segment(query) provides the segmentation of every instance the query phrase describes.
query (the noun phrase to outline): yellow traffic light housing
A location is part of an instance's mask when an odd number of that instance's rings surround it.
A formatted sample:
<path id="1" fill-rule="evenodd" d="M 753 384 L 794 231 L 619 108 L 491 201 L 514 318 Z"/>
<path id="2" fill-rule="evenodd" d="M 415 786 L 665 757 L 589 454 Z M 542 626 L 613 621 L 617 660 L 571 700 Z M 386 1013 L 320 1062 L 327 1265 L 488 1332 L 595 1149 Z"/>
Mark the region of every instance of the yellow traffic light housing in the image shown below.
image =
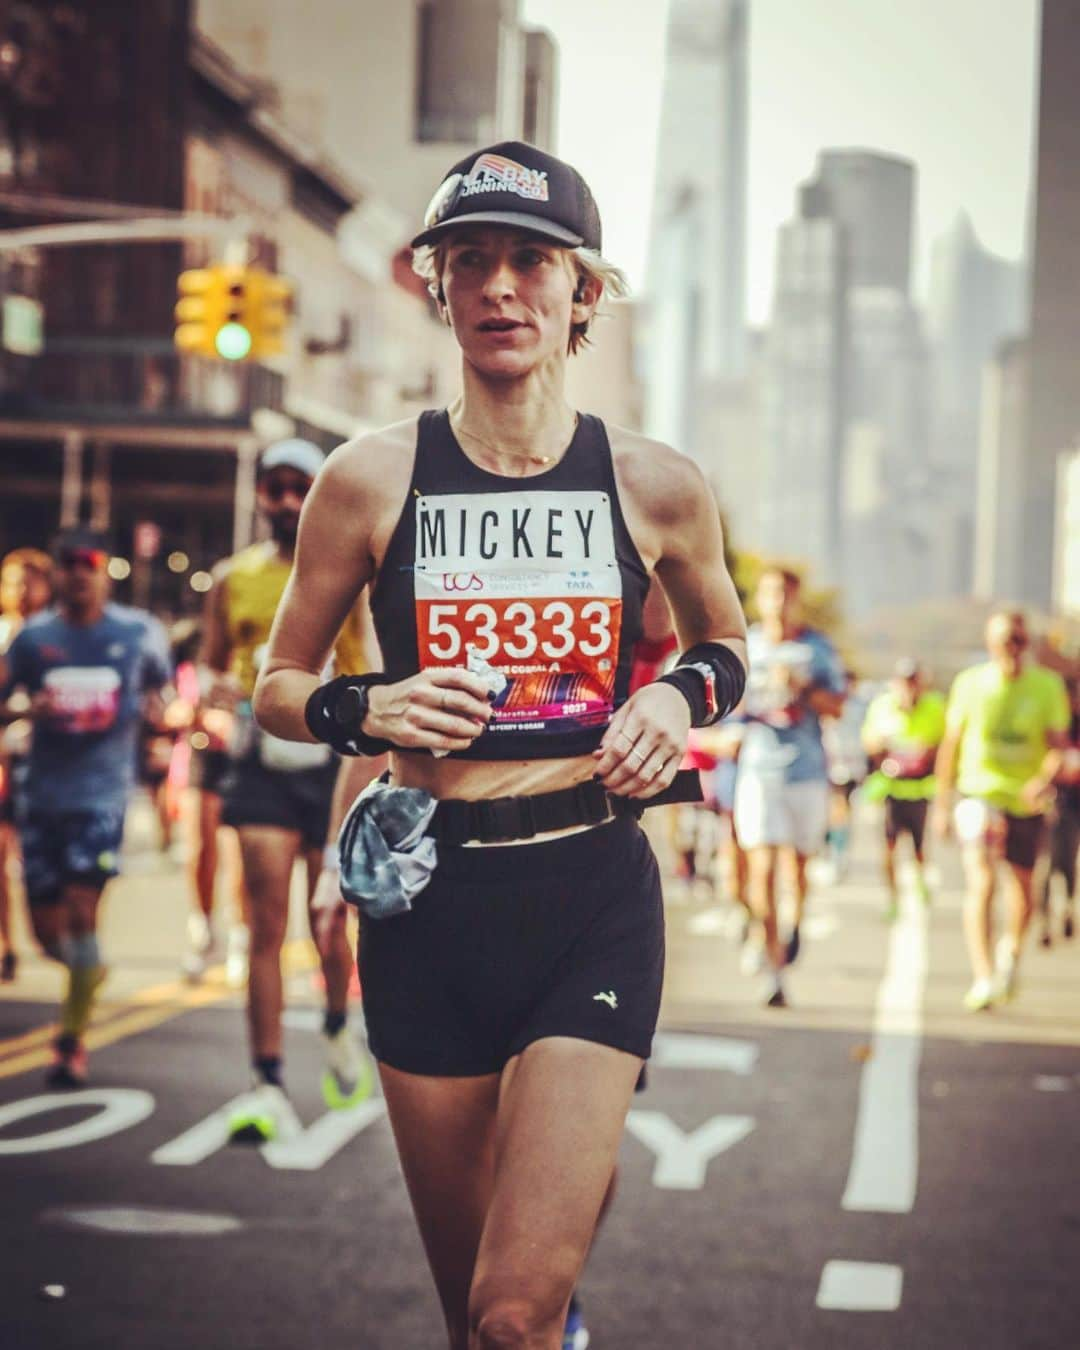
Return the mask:
<path id="1" fill-rule="evenodd" d="M 175 309 L 177 324 L 174 341 L 180 351 L 228 361 L 255 359 L 281 352 L 284 348 L 284 334 L 288 321 L 288 303 L 293 291 L 288 283 L 258 267 L 226 264 L 216 264 L 209 267 L 184 271 L 178 278 L 179 299 Z"/>

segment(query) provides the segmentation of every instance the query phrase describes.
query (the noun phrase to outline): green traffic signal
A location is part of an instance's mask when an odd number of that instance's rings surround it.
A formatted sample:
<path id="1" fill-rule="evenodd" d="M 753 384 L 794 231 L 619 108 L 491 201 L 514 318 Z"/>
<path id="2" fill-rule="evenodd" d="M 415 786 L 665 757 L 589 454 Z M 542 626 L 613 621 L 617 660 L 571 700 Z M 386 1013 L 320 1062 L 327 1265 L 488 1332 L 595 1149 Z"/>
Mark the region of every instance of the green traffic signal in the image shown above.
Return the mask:
<path id="1" fill-rule="evenodd" d="M 238 322 L 228 322 L 218 329 L 214 341 L 216 352 L 224 359 L 234 361 L 243 360 L 250 354 L 252 347 L 252 335 L 248 328 Z"/>

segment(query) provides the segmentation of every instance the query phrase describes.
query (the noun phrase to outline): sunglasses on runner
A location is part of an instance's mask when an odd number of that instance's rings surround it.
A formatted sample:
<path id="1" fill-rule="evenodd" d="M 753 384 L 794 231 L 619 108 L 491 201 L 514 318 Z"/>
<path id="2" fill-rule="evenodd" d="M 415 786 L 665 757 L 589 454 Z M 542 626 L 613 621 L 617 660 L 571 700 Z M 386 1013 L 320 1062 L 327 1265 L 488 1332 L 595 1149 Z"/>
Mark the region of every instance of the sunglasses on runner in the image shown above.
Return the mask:
<path id="1" fill-rule="evenodd" d="M 262 489 L 269 500 L 276 503 L 282 501 L 286 495 L 292 494 L 301 500 L 305 498 L 311 484 L 310 480 L 301 483 L 291 482 L 283 482 L 279 480 L 270 480 L 264 484 Z"/>
<path id="2" fill-rule="evenodd" d="M 70 569 L 76 567 L 84 567 L 92 571 L 104 570 L 108 562 L 108 553 L 102 550 L 81 548 L 64 551 L 60 557 L 60 564 L 63 569 Z"/>

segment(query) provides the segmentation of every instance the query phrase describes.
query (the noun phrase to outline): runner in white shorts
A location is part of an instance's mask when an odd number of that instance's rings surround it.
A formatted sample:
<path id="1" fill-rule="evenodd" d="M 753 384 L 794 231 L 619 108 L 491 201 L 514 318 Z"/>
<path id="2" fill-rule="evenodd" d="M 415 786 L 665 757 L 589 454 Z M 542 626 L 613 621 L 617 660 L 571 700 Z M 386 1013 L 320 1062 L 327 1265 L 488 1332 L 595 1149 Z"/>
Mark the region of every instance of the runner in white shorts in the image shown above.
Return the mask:
<path id="1" fill-rule="evenodd" d="M 800 577 L 784 568 L 771 567 L 761 574 L 755 595 L 761 621 L 749 629 L 750 675 L 744 707 L 745 725 L 734 798 L 734 820 L 737 837 L 749 856 L 749 888 L 751 907 L 763 927 L 768 970 L 767 1006 L 782 1007 L 788 1002 L 782 979 L 782 968 L 796 959 L 800 945 L 799 928 L 807 891 L 806 862 L 824 843 L 828 822 L 828 780 L 820 717 L 838 715 L 843 705 L 844 674 L 833 645 L 825 635 L 804 625 L 800 615 Z M 780 850 L 792 850 L 795 862 L 795 911 L 793 928 L 786 943 L 780 941 L 777 922 L 776 885 Z"/>

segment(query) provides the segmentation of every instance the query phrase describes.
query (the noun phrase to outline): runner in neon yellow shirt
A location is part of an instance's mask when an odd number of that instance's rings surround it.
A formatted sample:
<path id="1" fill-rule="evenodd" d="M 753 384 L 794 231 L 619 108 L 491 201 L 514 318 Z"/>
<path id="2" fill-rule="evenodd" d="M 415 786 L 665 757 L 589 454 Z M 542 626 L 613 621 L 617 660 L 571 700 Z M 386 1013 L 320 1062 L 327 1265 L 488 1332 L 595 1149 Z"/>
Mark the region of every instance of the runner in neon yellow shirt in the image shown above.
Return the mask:
<path id="1" fill-rule="evenodd" d="M 922 671 L 914 660 L 904 659 L 897 663 L 889 689 L 871 702 L 862 729 L 863 745 L 876 768 L 863 789 L 867 799 L 885 801 L 885 849 L 883 863 L 888 895 L 885 916 L 890 922 L 897 917 L 899 905 L 895 866 L 896 849 L 901 834 L 909 834 L 914 852 L 917 895 L 926 904 L 930 898 L 924 872 L 924 837 L 929 803 L 935 793 L 934 760 L 945 731 L 945 700 L 939 692 L 926 689 Z"/>
<path id="2" fill-rule="evenodd" d="M 1023 612 L 1001 611 L 991 616 L 985 632 L 990 661 L 961 672 L 955 679 L 948 703 L 946 733 L 936 764 L 940 791 L 935 810 L 936 827 L 944 834 L 948 829 L 951 789 L 958 788 L 961 797 L 955 808 L 955 828 L 963 849 L 967 892 L 964 913 L 965 933 L 975 979 L 964 1001 L 972 1012 L 989 1008 L 995 1001 L 1012 999 L 1016 991 L 1019 956 L 1033 908 L 1032 875 L 1045 836 L 1045 814 L 1050 803 L 1050 790 L 1060 770 L 1070 722 L 1070 707 L 1064 683 L 1057 673 L 1025 661 L 1029 638 Z M 1009 867 L 1009 929 L 999 945 L 996 976 L 991 954 L 991 908 L 999 859 Z"/>

